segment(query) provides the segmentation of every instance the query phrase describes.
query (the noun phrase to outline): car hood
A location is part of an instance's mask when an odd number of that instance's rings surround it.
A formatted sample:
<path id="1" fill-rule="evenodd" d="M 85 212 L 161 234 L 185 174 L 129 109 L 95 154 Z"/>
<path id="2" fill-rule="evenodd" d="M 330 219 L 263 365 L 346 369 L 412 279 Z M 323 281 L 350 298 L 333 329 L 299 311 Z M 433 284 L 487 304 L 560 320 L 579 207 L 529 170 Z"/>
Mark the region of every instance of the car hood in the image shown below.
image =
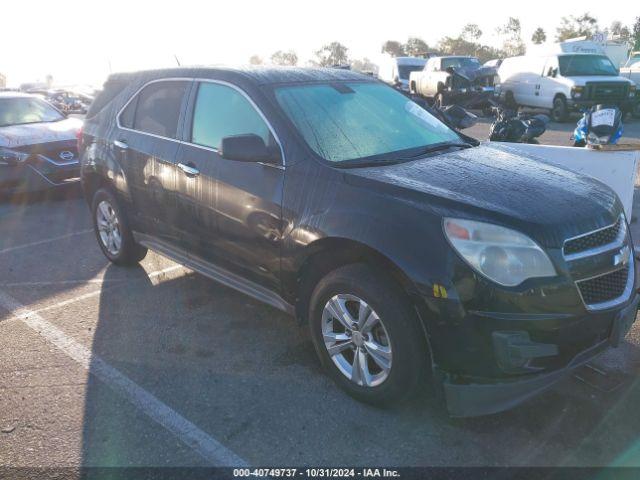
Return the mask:
<path id="1" fill-rule="evenodd" d="M 594 179 L 486 144 L 477 147 L 446 153 L 395 165 L 349 169 L 345 181 L 371 189 L 375 181 L 378 190 L 433 212 L 440 216 L 456 216 L 504 224 L 525 232 L 545 246 L 559 247 L 565 239 L 612 224 L 622 212 L 622 207 L 616 195 L 610 188 Z"/>
<path id="2" fill-rule="evenodd" d="M 0 147 L 13 148 L 46 143 L 61 141 L 75 140 L 78 131 L 82 125 L 82 120 L 75 118 L 68 118 L 63 120 L 55 122 L 48 122 L 0 127 Z"/>
<path id="3" fill-rule="evenodd" d="M 497 75 L 497 68 L 491 67 L 482 66 L 478 68 L 468 67 L 464 67 L 456 68 L 455 71 L 460 74 L 467 78 L 472 82 L 484 77 L 492 77 Z"/>

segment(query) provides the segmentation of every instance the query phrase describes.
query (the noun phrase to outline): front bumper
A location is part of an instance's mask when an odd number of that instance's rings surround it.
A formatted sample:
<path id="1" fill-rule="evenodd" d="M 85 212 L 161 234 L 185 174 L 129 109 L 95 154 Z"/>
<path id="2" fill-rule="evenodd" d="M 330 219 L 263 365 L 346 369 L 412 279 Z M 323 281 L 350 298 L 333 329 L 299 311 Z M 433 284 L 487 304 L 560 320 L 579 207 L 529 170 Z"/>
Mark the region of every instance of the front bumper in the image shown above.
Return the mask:
<path id="1" fill-rule="evenodd" d="M 488 105 L 489 101 L 494 95 L 494 87 L 487 86 L 479 88 L 475 87 L 470 88 L 446 90 L 443 92 L 446 104 L 450 104 L 453 103 L 468 108 L 481 108 Z"/>
<path id="2" fill-rule="evenodd" d="M 439 375 L 442 380 L 444 393 L 448 410 L 451 416 L 458 417 L 480 416 L 499 412 L 513 407 L 542 392 L 567 375 L 573 370 L 587 362 L 609 347 L 617 347 L 631 327 L 636 317 L 640 300 L 638 293 L 634 292 L 633 296 L 624 307 L 608 312 L 613 318 L 608 329 L 606 338 L 576 354 L 564 367 L 544 373 L 521 375 L 515 378 L 487 378 L 468 376 L 452 375 L 446 372 L 438 371 Z"/>
<path id="3" fill-rule="evenodd" d="M 49 160 L 45 157 L 39 155 L 33 156 L 23 163 L 12 165 L 0 165 L 0 192 L 4 194 L 21 193 L 33 192 L 61 186 L 79 181 L 80 173 L 80 165 L 77 160 L 64 163 L 56 163 Z"/>
<path id="4" fill-rule="evenodd" d="M 576 111 L 580 111 L 586 108 L 589 108 L 599 104 L 614 105 L 618 106 L 621 110 L 626 111 L 631 110 L 638 101 L 635 97 L 628 97 L 627 99 L 614 101 L 608 100 L 591 100 L 569 99 L 567 101 L 567 105 L 570 110 Z"/>

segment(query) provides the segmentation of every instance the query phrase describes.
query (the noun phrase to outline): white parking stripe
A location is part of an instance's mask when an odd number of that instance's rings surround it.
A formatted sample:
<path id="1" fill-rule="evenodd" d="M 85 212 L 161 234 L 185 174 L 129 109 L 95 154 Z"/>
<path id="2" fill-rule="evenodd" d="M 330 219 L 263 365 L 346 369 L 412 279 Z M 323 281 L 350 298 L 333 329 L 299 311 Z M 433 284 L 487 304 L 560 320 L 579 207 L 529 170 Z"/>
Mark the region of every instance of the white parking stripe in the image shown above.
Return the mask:
<path id="1" fill-rule="evenodd" d="M 10 247 L 0 250 L 0 255 L 22 249 L 26 249 L 32 247 L 42 245 L 44 244 L 61 240 L 75 236 L 85 234 L 93 231 L 93 229 L 88 229 L 76 232 L 75 232 L 60 236 L 46 239 L 26 244 L 18 245 Z"/>
<path id="2" fill-rule="evenodd" d="M 34 310 L 27 310 L 31 313 L 39 313 L 60 308 L 74 303 L 100 295 L 106 288 L 101 288 L 101 289 L 77 296 L 63 301 Z M 163 275 L 179 269 L 186 268 L 181 265 L 174 265 L 161 270 L 151 272 L 147 274 L 147 278 L 155 285 L 157 281 L 154 281 L 154 279 Z M 5 321 L 19 319 L 23 314 L 19 311 L 17 316 L 15 312 L 7 318 Z"/>
<path id="3" fill-rule="evenodd" d="M 12 297 L 0 290 L 0 305 L 17 316 L 29 327 L 49 342 L 57 347 L 96 377 L 139 409 L 149 417 L 174 435 L 213 466 L 248 466 L 247 462 L 154 396 L 96 355 L 46 320 L 36 312 L 30 311 Z"/>

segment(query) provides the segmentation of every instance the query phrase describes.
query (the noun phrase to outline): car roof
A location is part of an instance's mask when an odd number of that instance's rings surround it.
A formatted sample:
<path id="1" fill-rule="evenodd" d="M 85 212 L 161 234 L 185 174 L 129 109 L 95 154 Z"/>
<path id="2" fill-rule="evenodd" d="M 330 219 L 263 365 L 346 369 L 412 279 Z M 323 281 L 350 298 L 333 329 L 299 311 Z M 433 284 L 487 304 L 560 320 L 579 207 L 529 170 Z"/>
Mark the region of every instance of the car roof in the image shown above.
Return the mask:
<path id="1" fill-rule="evenodd" d="M 140 76 L 146 80 L 169 78 L 210 78 L 215 79 L 221 76 L 228 78 L 236 77 L 243 80 L 248 80 L 259 85 L 267 85 L 297 83 L 309 83 L 331 81 L 373 81 L 372 77 L 349 70 L 333 68 L 316 68 L 261 66 L 237 67 L 227 67 L 221 66 L 209 67 L 198 67 L 177 67 L 128 73 L 112 74 L 108 79 L 113 80 L 125 79 L 130 76 L 132 81 Z"/>

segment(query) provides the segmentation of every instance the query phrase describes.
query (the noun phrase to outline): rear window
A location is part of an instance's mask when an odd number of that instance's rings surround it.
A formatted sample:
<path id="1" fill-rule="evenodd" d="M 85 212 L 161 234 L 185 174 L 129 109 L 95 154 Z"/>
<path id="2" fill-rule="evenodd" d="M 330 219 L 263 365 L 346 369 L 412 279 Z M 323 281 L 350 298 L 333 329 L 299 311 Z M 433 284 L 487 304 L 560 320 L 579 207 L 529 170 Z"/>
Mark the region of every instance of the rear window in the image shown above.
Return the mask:
<path id="1" fill-rule="evenodd" d="M 183 81 L 160 81 L 148 85 L 137 95 L 133 125 L 133 129 L 163 137 L 176 138 L 178 127 L 178 121 L 183 100 L 189 82 Z"/>

